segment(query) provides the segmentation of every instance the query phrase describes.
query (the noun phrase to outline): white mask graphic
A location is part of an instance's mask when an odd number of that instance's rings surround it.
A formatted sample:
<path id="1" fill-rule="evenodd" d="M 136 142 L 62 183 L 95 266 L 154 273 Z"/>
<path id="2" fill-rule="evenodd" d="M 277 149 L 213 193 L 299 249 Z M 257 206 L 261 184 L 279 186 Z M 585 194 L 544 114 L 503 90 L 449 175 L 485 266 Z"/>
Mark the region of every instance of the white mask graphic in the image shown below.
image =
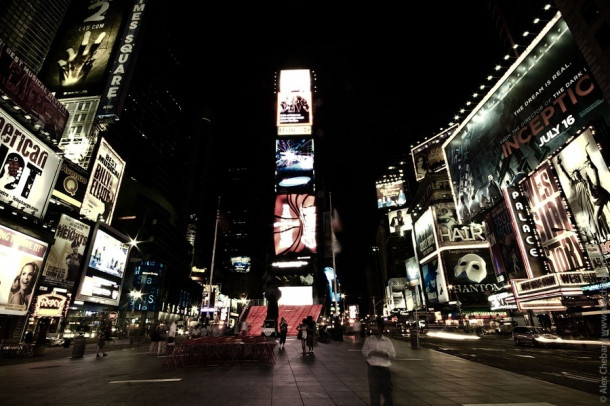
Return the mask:
<path id="1" fill-rule="evenodd" d="M 485 261 L 479 256 L 475 254 L 469 253 L 460 258 L 457 263 L 454 269 L 455 275 L 457 277 L 461 276 L 465 272 L 468 279 L 473 282 L 477 283 L 481 282 L 485 278 L 487 274 Z"/>

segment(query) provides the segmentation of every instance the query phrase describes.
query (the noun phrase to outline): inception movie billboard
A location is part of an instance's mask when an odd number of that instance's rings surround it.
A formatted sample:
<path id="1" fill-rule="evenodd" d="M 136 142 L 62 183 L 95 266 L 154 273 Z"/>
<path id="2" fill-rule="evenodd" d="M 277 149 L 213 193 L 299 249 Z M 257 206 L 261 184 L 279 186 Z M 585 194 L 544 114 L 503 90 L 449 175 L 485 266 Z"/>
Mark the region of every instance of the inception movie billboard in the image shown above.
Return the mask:
<path id="1" fill-rule="evenodd" d="M 281 194 L 276 196 L 275 207 L 274 235 L 275 255 L 284 255 L 292 253 L 317 253 L 316 232 L 316 227 L 317 221 L 315 196 L 308 194 Z"/>
<path id="2" fill-rule="evenodd" d="M 593 119 L 610 123 L 610 110 L 591 74 L 567 26 L 558 13 L 502 78 L 449 139 L 443 145 L 456 204 L 463 198 L 467 200 L 474 195 L 485 195 L 492 205 L 503 196 L 499 189 L 516 183 L 564 145 L 569 138 Z M 466 222 L 470 217 L 460 216 L 460 223 Z"/>
<path id="3" fill-rule="evenodd" d="M 309 138 L 283 138 L 276 140 L 276 191 L 288 193 L 297 191 L 302 192 L 314 192 L 314 148 L 313 139 Z"/>
<path id="4" fill-rule="evenodd" d="M 120 0 L 92 1 L 72 1 L 51 49 L 40 72 L 39 76 L 43 81 L 58 98 L 84 96 L 100 95 L 103 89 L 108 66 L 127 6 L 130 2 Z"/>

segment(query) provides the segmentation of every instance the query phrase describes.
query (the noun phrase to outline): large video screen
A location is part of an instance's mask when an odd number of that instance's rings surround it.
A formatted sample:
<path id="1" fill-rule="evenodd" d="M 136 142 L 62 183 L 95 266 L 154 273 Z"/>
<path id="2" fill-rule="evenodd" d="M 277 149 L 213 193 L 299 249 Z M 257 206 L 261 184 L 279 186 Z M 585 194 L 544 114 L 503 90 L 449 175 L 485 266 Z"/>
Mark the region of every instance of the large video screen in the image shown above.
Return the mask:
<path id="1" fill-rule="evenodd" d="M 98 223 L 97 227 L 93 234 L 93 241 L 88 252 L 87 265 L 86 271 L 83 274 L 76 298 L 76 300 L 94 302 L 112 305 L 118 305 L 121 288 L 121 284 L 129 253 L 129 246 L 126 242 L 126 238 L 119 237 L 120 234 L 109 227 L 102 226 L 102 223 Z"/>
<path id="2" fill-rule="evenodd" d="M 313 192 L 314 174 L 314 143 L 312 138 L 306 139 L 302 138 L 294 139 L 280 139 L 276 140 L 276 179 L 277 191 L 281 192 L 300 191 Z"/>
<path id="3" fill-rule="evenodd" d="M 292 253 L 317 253 L 317 248 L 316 235 L 317 221 L 315 196 L 308 194 L 282 194 L 276 196 L 275 209 L 274 235 L 275 255 L 284 255 Z"/>

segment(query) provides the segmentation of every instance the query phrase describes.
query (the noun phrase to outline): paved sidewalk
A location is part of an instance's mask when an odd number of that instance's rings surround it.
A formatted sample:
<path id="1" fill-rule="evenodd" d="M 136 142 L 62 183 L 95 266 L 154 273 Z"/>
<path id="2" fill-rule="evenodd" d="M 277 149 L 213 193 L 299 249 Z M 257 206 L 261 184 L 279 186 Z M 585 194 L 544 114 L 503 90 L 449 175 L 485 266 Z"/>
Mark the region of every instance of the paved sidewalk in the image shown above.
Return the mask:
<path id="1" fill-rule="evenodd" d="M 111 350 L 112 346 L 108 347 L 108 357 L 96 359 L 94 346 L 88 344 L 84 358 L 71 359 L 71 349 L 50 349 L 46 354 L 27 362 L 10 364 L 9 360 L 0 360 L 0 391 L 3 405 L 33 404 L 44 405 L 126 405 L 175 404 L 292 406 L 297 405 L 345 405 L 350 406 L 369 405 L 366 365 L 360 351 L 363 342 L 360 337 L 346 336 L 342 342 L 316 343 L 314 356 L 302 356 L 300 342 L 289 336 L 285 351 L 276 350 L 277 362 L 271 366 L 260 365 L 246 366 L 235 365 L 208 367 L 166 368 L 164 358 L 147 355 L 145 346 Z M 391 368 L 393 374 L 395 405 L 471 405 L 552 406 L 597 405 L 601 397 L 477 363 L 425 348 L 412 348 L 408 342 L 393 340 L 398 355 Z"/>

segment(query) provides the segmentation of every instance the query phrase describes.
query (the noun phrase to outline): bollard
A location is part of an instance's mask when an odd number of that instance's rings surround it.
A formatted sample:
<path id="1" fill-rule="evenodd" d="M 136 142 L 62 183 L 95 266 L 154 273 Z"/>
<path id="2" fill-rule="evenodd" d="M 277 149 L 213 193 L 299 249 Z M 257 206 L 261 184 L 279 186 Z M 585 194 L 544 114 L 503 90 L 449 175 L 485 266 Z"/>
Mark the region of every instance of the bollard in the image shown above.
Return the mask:
<path id="1" fill-rule="evenodd" d="M 84 356 L 86 344 L 86 338 L 82 335 L 80 335 L 74 338 L 74 344 L 72 354 L 72 358 L 81 358 Z"/>

